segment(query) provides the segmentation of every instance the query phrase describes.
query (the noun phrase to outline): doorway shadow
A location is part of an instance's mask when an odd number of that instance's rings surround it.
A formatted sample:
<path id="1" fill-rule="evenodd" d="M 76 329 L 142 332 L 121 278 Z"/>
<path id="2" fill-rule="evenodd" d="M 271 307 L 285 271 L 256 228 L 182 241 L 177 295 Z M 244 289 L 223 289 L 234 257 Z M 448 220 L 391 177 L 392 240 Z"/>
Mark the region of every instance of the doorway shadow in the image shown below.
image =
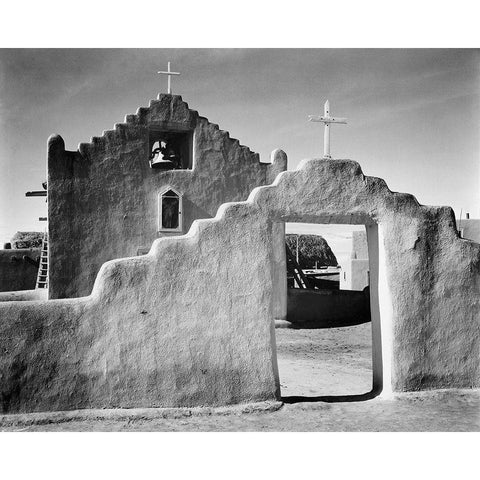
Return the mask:
<path id="1" fill-rule="evenodd" d="M 343 395 L 321 396 L 287 396 L 281 397 L 281 401 L 286 404 L 307 403 L 323 402 L 326 403 L 336 403 L 359 402 L 364 401 L 371 400 L 376 397 L 381 393 L 381 389 L 373 389 L 365 394 Z"/>

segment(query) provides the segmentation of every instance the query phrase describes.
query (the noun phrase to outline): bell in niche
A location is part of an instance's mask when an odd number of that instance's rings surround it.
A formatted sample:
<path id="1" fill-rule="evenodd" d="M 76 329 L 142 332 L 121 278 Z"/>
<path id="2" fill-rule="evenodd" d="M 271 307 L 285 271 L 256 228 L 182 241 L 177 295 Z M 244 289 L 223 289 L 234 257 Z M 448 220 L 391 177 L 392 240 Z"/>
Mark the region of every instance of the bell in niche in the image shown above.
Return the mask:
<path id="1" fill-rule="evenodd" d="M 176 158 L 175 153 L 172 148 L 168 146 L 166 142 L 162 141 L 156 143 L 160 145 L 158 147 L 153 149 L 150 155 L 150 167 L 156 169 L 173 169 L 177 168 L 177 164 L 175 161 Z"/>

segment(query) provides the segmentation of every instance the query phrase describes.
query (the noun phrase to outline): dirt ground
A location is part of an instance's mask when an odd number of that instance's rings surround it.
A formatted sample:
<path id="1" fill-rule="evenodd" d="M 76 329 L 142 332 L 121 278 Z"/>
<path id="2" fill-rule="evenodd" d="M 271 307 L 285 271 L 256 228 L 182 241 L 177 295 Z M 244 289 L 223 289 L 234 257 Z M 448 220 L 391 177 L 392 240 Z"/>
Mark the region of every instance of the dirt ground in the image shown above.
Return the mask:
<path id="1" fill-rule="evenodd" d="M 282 397 L 299 396 L 360 395 L 369 392 L 372 387 L 371 334 L 371 323 L 361 325 L 341 328 L 310 330 L 276 329 L 277 353 Z"/>
<path id="2" fill-rule="evenodd" d="M 276 329 L 276 335 L 282 397 L 285 403 L 249 410 L 235 408 L 204 413 L 187 410 L 165 415 L 151 416 L 132 411 L 122 418 L 89 418 L 88 413 L 83 420 L 73 417 L 67 421 L 59 416 L 51 423 L 43 421 L 39 424 L 27 420 L 16 424 L 0 421 L 0 431 L 350 431 L 480 431 L 480 390 L 441 391 L 404 394 L 389 400 L 367 397 L 372 385 L 371 346 L 371 336 L 370 323 L 358 326 L 324 330 L 306 330 Z"/>

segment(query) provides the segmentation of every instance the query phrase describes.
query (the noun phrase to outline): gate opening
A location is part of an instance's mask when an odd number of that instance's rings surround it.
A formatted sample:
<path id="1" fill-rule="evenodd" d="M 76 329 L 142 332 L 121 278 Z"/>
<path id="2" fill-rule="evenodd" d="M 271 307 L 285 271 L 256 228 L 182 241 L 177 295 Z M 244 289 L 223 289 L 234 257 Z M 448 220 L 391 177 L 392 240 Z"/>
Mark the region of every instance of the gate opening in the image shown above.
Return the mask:
<path id="1" fill-rule="evenodd" d="M 281 396 L 284 401 L 347 400 L 372 398 L 382 390 L 382 373 L 378 294 L 378 228 L 377 224 L 361 225 L 286 223 L 285 231 L 286 318 L 276 320 L 275 332 Z"/>

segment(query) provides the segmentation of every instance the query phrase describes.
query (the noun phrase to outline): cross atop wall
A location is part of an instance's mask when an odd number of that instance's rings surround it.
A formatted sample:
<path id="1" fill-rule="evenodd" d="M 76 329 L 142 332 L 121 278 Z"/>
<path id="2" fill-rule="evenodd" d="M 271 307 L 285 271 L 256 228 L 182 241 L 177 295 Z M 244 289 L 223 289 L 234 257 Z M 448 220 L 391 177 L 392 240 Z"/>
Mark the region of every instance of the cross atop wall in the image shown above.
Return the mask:
<path id="1" fill-rule="evenodd" d="M 325 127 L 324 136 L 324 158 L 331 159 L 330 150 L 330 123 L 347 124 L 347 118 L 333 117 L 330 116 L 330 104 L 327 99 L 324 106 L 324 116 L 309 115 L 308 120 L 314 122 L 319 122 L 324 123 Z"/>

